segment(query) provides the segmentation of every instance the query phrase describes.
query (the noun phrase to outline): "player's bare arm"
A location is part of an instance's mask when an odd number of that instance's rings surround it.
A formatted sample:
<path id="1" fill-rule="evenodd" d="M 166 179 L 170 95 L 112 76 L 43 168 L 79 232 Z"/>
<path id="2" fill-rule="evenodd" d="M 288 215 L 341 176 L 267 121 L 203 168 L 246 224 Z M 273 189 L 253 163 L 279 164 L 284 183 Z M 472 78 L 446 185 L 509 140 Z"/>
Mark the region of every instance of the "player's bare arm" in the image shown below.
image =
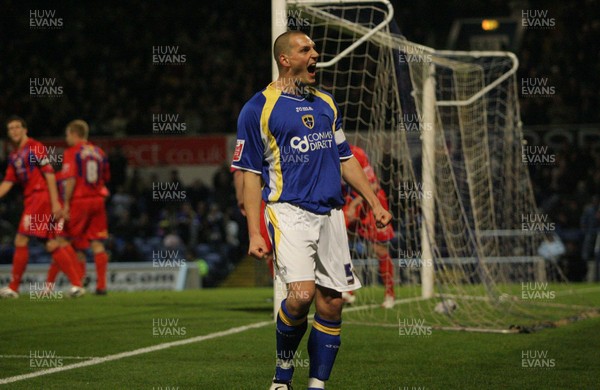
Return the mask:
<path id="1" fill-rule="evenodd" d="M 44 177 L 47 183 L 48 188 L 49 192 L 51 205 L 52 213 L 55 218 L 60 218 L 62 215 L 62 210 L 59 201 L 57 186 L 55 174 L 46 172 L 48 173 L 44 173 Z"/>
<path id="2" fill-rule="evenodd" d="M 8 181 L 2 181 L 0 184 L 0 198 L 4 197 L 10 190 L 12 188 L 13 184 L 12 182 Z"/>
<path id="3" fill-rule="evenodd" d="M 356 158 L 352 157 L 341 162 L 342 170 L 342 177 L 348 184 L 365 199 L 371 208 L 375 217 L 378 227 L 383 227 L 390 223 L 392 216 L 381 204 L 370 184 L 362 168 Z"/>
<path id="4" fill-rule="evenodd" d="M 267 247 L 260 231 L 260 225 L 261 185 L 261 176 L 255 173 L 246 171 L 243 174 L 243 196 L 249 232 L 249 254 L 259 259 L 263 259 L 267 252 Z"/>
<path id="5" fill-rule="evenodd" d="M 237 204 L 239 208 L 242 215 L 246 216 L 246 211 L 244 205 L 243 185 L 244 181 L 244 175 L 243 171 L 239 170 L 235 170 L 233 173 L 233 180 L 235 191 Z"/>

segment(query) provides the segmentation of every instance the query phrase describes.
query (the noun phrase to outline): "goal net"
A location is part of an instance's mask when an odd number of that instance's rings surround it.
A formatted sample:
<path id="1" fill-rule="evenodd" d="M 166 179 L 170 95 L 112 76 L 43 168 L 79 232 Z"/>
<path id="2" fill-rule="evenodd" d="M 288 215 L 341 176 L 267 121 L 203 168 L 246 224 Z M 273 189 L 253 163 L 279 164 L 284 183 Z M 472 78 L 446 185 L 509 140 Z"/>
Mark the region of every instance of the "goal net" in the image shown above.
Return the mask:
<path id="1" fill-rule="evenodd" d="M 393 218 L 394 238 L 386 243 L 374 243 L 359 233 L 363 225 L 349 231 L 354 267 L 365 287 L 357 292 L 354 307 L 345 309 L 344 321 L 367 322 L 371 324 L 508 331 L 512 329 L 524 329 L 574 314 L 582 309 L 559 298 L 569 294 L 556 261 L 563 248 L 553 231 L 554 226 L 536 207 L 526 164 L 515 73 L 518 63 L 514 54 L 503 52 L 455 52 L 439 51 L 408 41 L 396 31 L 392 21 L 393 11 L 389 3 L 288 1 L 286 15 L 289 29 L 301 28 L 314 40 L 319 54 L 318 87 L 333 94 L 343 114 L 344 130 L 349 141 L 365 150 L 387 198 Z M 389 273 L 382 274 L 382 245 L 392 258 L 395 306 L 387 310 L 380 308 L 384 298 L 384 279 L 389 280 Z"/>

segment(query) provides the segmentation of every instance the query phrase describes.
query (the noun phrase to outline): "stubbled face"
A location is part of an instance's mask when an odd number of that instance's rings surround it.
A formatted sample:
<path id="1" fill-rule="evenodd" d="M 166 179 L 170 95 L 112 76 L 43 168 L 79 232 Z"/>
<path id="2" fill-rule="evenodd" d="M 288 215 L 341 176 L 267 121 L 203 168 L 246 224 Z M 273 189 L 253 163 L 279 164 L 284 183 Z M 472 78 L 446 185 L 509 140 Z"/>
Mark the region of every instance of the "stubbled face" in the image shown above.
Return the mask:
<path id="1" fill-rule="evenodd" d="M 294 78 L 306 85 L 313 85 L 316 81 L 316 65 L 319 54 L 315 49 L 315 44 L 308 36 L 301 34 L 297 34 L 290 37 L 290 49 L 287 57 L 289 62 L 290 68 L 289 76 Z"/>
<path id="2" fill-rule="evenodd" d="M 7 129 L 8 137 L 13 144 L 18 145 L 20 144 L 27 133 L 27 129 L 24 127 L 20 121 L 12 121 L 7 124 Z"/>

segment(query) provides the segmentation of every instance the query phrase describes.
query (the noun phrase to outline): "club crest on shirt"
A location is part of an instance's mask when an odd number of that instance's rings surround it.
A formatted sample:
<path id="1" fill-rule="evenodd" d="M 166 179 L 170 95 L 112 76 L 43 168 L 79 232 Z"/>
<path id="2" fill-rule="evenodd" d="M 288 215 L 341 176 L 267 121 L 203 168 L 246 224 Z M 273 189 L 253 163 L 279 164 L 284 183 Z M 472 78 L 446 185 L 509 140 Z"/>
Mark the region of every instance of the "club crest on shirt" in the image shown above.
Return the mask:
<path id="1" fill-rule="evenodd" d="M 310 129 L 313 129 L 314 125 L 314 118 L 312 114 L 307 114 L 302 116 L 302 121 L 305 126 Z"/>

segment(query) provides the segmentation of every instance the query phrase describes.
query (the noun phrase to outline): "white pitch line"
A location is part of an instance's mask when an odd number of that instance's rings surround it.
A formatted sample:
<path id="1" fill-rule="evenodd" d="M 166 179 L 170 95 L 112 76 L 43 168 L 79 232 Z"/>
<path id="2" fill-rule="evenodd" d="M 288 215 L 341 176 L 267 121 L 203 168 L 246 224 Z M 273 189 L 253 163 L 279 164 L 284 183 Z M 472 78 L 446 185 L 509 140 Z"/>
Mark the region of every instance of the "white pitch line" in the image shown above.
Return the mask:
<path id="1" fill-rule="evenodd" d="M 11 383 L 46 375 L 78 368 L 100 364 L 111 361 L 119 360 L 124 358 L 143 354 L 157 351 L 177 346 L 189 344 L 221 337 L 243 332 L 247 330 L 259 328 L 268 325 L 273 324 L 272 320 L 247 325 L 209 334 L 188 339 L 175 341 L 138 349 L 131 351 L 110 355 L 103 357 L 94 357 L 86 361 L 58 367 L 43 370 L 21 375 L 0 379 L 0 385 Z M 378 304 L 360 306 L 344 309 L 343 312 L 350 312 L 365 309 L 382 307 Z M 422 300 L 423 298 L 419 297 L 396 300 L 396 303 L 404 303 L 412 301 Z"/>
<path id="2" fill-rule="evenodd" d="M 82 360 L 97 359 L 100 357 L 88 356 L 89 357 L 81 356 L 53 356 L 50 358 L 55 359 L 67 359 Z M 12 358 L 28 358 L 26 359 L 35 358 L 39 358 L 39 357 L 28 355 L 0 355 L 0 359 L 5 358 L 5 359 Z"/>
<path id="3" fill-rule="evenodd" d="M 583 293 L 594 292 L 600 290 L 600 286 L 596 287 L 592 287 L 576 289 L 564 290 L 556 292 L 556 295 L 575 295 Z"/>
<path id="4" fill-rule="evenodd" d="M 381 304 L 368 304 L 370 305 L 354 306 L 348 308 L 344 307 L 342 311 L 342 315 L 344 313 L 362 310 L 365 309 L 370 309 L 381 308 Z M 425 300 L 427 300 L 430 298 L 417 297 L 414 297 L 410 298 L 396 299 L 394 302 L 394 306 L 398 305 L 408 303 Z"/>
<path id="5" fill-rule="evenodd" d="M 125 358 L 161 350 L 177 346 L 189 344 L 217 338 L 243 332 L 252 329 L 254 329 L 273 324 L 273 321 L 264 321 L 255 323 L 205 335 L 195 337 L 187 339 L 170 342 L 120 353 L 92 359 L 86 361 L 58 367 L 43 370 L 21 375 L 0 379 L 0 384 L 7 384 L 46 375 L 78 368 L 95 365 L 111 361 L 119 360 Z"/>

